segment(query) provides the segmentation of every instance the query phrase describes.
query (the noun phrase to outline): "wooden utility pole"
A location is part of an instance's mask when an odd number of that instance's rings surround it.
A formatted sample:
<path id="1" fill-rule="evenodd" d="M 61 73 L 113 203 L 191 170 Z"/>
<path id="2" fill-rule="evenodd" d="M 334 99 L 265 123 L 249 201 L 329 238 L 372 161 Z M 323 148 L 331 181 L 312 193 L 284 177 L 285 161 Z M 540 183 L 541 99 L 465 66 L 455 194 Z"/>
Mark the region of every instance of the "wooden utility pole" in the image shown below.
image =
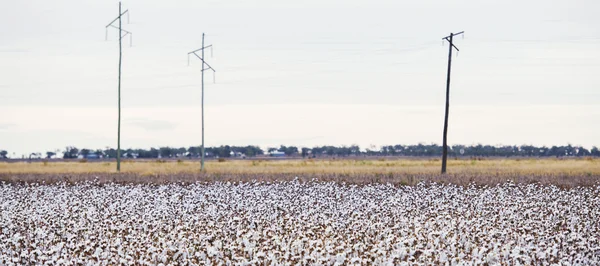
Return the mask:
<path id="1" fill-rule="evenodd" d="M 201 158 L 201 171 L 205 170 L 204 164 L 205 158 L 205 154 L 204 131 L 204 70 L 213 70 L 213 83 L 214 81 L 214 77 L 215 69 L 211 67 L 208 63 L 205 62 L 204 57 L 204 50 L 207 48 L 211 48 L 211 56 L 212 54 L 212 45 L 204 46 L 204 41 L 205 35 L 203 32 L 202 37 L 202 48 L 193 51 L 188 53 L 188 66 L 189 64 L 189 57 L 192 53 L 194 55 L 202 61 L 201 78 L 201 101 L 202 135 Z M 201 50 L 201 56 L 195 53 Z"/>
<path id="2" fill-rule="evenodd" d="M 130 39 L 130 47 L 132 44 L 132 33 L 128 31 L 122 29 L 122 16 L 127 13 L 129 23 L 129 14 L 127 9 L 123 13 L 121 10 L 121 2 L 119 2 L 119 16 L 110 23 L 105 27 L 106 31 L 106 40 L 108 40 L 108 27 L 112 27 L 119 30 L 119 52 L 118 75 L 118 125 L 117 148 L 117 171 L 120 171 L 121 154 L 120 145 L 120 137 L 121 129 L 120 131 L 121 123 L 121 77 L 122 55 L 122 40 L 125 36 L 129 35 Z M 113 23 L 118 19 L 118 27 L 114 26 Z M 123 31 L 125 33 L 123 36 Z"/>
<path id="3" fill-rule="evenodd" d="M 120 37 L 119 39 L 119 57 L 118 80 L 118 132 L 117 155 L 117 171 L 120 172 L 120 161 L 121 156 L 120 151 L 120 138 L 121 116 L 121 76 L 122 54 L 122 38 Z M 119 37 L 120 35 L 121 37 L 122 22 L 121 17 L 121 2 L 119 2 Z"/>
<path id="4" fill-rule="evenodd" d="M 452 54 L 453 48 L 459 51 L 459 50 L 453 43 L 453 37 L 464 33 L 464 31 L 455 34 L 451 32 L 449 36 L 442 38 L 449 42 L 449 47 L 448 66 L 447 75 L 446 94 L 445 117 L 444 121 L 443 138 L 442 164 L 441 173 L 444 174 L 446 173 L 447 159 L 447 133 L 448 129 L 449 107 L 450 88 L 451 66 Z"/>
<path id="5" fill-rule="evenodd" d="M 201 171 L 204 171 L 204 161 L 205 153 L 204 132 L 204 70 L 205 64 L 204 60 L 202 60 L 201 81 L 202 85 L 201 86 L 201 106 L 202 132 L 202 142 L 201 153 L 202 151 L 201 158 Z M 202 47 L 204 47 L 204 43 L 205 35 L 203 32 L 202 37 Z M 204 58 L 204 49 L 202 49 L 201 52 L 202 56 L 200 57 Z"/>

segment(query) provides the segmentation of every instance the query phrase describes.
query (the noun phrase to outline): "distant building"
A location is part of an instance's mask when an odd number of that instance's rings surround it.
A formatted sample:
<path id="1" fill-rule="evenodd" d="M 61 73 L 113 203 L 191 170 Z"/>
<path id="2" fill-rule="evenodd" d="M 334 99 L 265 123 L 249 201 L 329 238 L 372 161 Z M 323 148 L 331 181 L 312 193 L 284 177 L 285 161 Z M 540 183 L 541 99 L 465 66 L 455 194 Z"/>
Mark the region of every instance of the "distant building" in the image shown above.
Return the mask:
<path id="1" fill-rule="evenodd" d="M 120 156 L 123 158 L 128 158 L 137 159 L 139 155 L 138 153 L 124 153 Z"/>
<path id="2" fill-rule="evenodd" d="M 285 152 L 278 151 L 274 151 L 270 153 L 270 156 L 273 157 L 285 157 Z"/>
<path id="3" fill-rule="evenodd" d="M 41 153 L 32 153 L 29 155 L 29 159 L 40 159 L 42 158 Z"/>
<path id="4" fill-rule="evenodd" d="M 79 155 L 76 157 L 79 159 L 101 159 L 102 157 L 101 155 L 93 154 L 95 153 L 91 153 L 89 154 L 85 155 L 87 156 Z"/>
<path id="5" fill-rule="evenodd" d="M 245 157 L 246 157 L 244 153 L 240 152 L 237 152 L 231 151 L 230 154 L 231 157 L 235 157 L 245 159 Z"/>
<path id="6" fill-rule="evenodd" d="M 88 154 L 86 157 L 86 159 L 100 159 L 101 157 L 99 155 L 95 154 Z"/>

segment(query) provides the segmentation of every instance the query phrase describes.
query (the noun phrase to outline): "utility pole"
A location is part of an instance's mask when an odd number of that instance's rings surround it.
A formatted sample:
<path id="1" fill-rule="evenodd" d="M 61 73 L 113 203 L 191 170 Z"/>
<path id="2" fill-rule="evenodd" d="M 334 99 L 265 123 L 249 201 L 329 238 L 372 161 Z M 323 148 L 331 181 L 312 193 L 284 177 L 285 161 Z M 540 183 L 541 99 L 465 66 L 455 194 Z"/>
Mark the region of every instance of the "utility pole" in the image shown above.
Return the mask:
<path id="1" fill-rule="evenodd" d="M 445 117 L 444 121 L 443 138 L 443 145 L 442 166 L 441 173 L 444 174 L 446 173 L 447 159 L 447 149 L 448 151 L 447 142 L 448 121 L 449 115 L 449 98 L 450 88 L 451 66 L 452 54 L 453 48 L 459 51 L 459 50 L 453 43 L 453 37 L 458 35 L 462 35 L 465 31 L 462 31 L 458 33 L 452 33 L 448 36 L 442 39 L 449 42 L 449 47 L 448 66 L 447 75 L 446 94 Z"/>
<path id="2" fill-rule="evenodd" d="M 117 159 L 117 172 L 120 172 L 120 160 L 121 162 L 120 146 L 121 110 L 121 76 L 122 54 L 122 39 L 128 35 L 129 35 L 130 39 L 130 48 L 132 45 L 132 33 L 128 31 L 122 29 L 122 19 L 121 19 L 124 14 L 127 14 L 128 24 L 129 22 L 129 14 L 128 9 L 121 13 L 121 2 L 119 2 L 119 16 L 109 23 L 105 28 L 105 39 L 108 40 L 108 28 L 111 27 L 115 28 L 119 30 L 119 53 L 118 76 L 118 124 Z M 113 25 L 118 19 L 118 27 Z"/>
<path id="3" fill-rule="evenodd" d="M 190 62 L 189 56 L 192 54 L 202 61 L 201 78 L 201 101 L 202 131 L 202 135 L 201 158 L 201 171 L 205 171 L 204 164 L 205 151 L 204 134 L 204 70 L 213 70 L 213 83 L 214 81 L 215 69 L 211 67 L 208 63 L 205 62 L 204 57 L 204 50 L 211 47 L 211 57 L 212 55 L 212 45 L 205 46 L 204 41 L 205 34 L 203 32 L 202 37 L 202 48 L 197 49 L 188 53 L 188 66 Z M 201 51 L 201 55 L 196 54 L 197 51 Z"/>

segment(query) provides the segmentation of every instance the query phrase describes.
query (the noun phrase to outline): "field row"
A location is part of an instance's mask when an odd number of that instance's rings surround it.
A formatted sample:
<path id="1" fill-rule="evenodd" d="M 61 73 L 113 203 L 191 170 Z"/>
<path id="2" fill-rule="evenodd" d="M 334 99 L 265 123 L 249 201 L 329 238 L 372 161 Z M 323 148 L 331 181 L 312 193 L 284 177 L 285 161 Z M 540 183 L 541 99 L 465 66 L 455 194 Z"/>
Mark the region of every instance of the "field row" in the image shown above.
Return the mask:
<path id="1" fill-rule="evenodd" d="M 115 171 L 116 166 L 114 162 L 38 162 L 0 163 L 0 180 L 16 182 L 20 181 L 53 183 L 60 181 L 73 182 L 97 180 L 103 183 L 109 182 L 132 183 L 204 182 L 221 181 L 241 182 L 254 180 L 265 181 L 280 181 L 298 178 L 302 181 L 309 181 L 316 179 L 323 181 L 335 181 L 359 184 L 376 183 L 406 184 L 413 185 L 422 181 L 450 183 L 464 185 L 472 183 L 492 185 L 502 183 L 508 180 L 518 183 L 531 183 L 552 184 L 563 187 L 587 186 L 599 184 L 600 178 L 600 159 L 499 159 L 477 160 L 450 160 L 448 166 L 448 175 L 440 176 L 440 161 L 436 159 L 427 160 L 421 159 L 398 159 L 362 160 L 348 159 L 326 160 L 240 160 L 220 162 L 214 161 L 207 162 L 207 172 L 199 173 L 199 161 L 127 161 L 123 163 L 121 174 Z"/>
<path id="2" fill-rule="evenodd" d="M 600 265 L 600 186 L 571 189 L 561 189 L 551 186 L 505 184 L 491 187 L 440 185 L 395 186 L 391 185 L 342 185 L 338 183 L 291 182 L 220 183 L 183 185 L 139 185 L 95 184 L 59 185 L 5 184 L 0 186 L 0 265 L 42 264 L 69 265 L 81 263 L 104 265 L 149 265 L 164 264 L 191 265 L 244 264 L 321 264 L 330 265 L 353 264 L 406 265 L 475 263 L 525 265 Z"/>

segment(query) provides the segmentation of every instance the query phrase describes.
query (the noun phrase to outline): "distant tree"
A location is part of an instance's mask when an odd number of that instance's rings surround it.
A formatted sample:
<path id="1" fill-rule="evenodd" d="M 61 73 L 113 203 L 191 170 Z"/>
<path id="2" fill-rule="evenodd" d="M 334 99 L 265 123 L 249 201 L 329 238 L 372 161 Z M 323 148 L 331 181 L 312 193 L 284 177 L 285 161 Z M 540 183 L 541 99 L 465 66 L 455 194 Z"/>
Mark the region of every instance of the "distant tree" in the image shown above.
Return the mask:
<path id="1" fill-rule="evenodd" d="M 336 152 L 336 156 L 345 157 L 350 155 L 351 153 L 351 149 L 347 146 L 341 146 L 340 148 L 339 146 Z"/>
<path id="2" fill-rule="evenodd" d="M 351 154 L 356 155 L 360 155 L 361 151 L 360 152 L 360 147 L 357 145 L 352 145 L 349 147 L 350 153 Z"/>
<path id="3" fill-rule="evenodd" d="M 593 156 L 600 156 L 600 150 L 595 146 L 590 150 L 590 154 Z"/>
<path id="4" fill-rule="evenodd" d="M 465 146 L 463 145 L 454 145 L 452 146 L 451 147 L 451 152 L 448 153 L 450 157 L 451 156 L 464 156 Z"/>
<path id="5" fill-rule="evenodd" d="M 570 144 L 567 145 L 569 146 L 564 147 L 565 152 L 565 156 L 574 156 L 576 153 L 576 147 L 574 147 Z"/>
<path id="6" fill-rule="evenodd" d="M 431 155 L 441 155 L 443 151 L 443 147 L 436 144 L 432 144 L 430 148 L 430 149 L 432 153 Z M 449 147 L 449 152 L 450 152 L 454 153 L 455 151 L 451 148 L 453 147 Z"/>
<path id="7" fill-rule="evenodd" d="M 231 152 L 233 151 L 231 146 L 225 145 L 226 146 L 214 147 L 207 147 L 205 148 L 205 152 L 210 153 L 214 156 L 217 156 L 221 158 L 227 158 L 231 156 Z"/>
<path id="8" fill-rule="evenodd" d="M 227 158 L 231 156 L 231 147 L 227 145 L 223 146 L 220 146 L 217 150 L 217 154 L 218 156 L 223 158 Z"/>
<path id="9" fill-rule="evenodd" d="M 169 147 L 160 147 L 159 150 L 161 157 L 165 158 L 169 158 L 174 156 L 176 154 L 173 151 L 173 149 Z"/>
<path id="10" fill-rule="evenodd" d="M 130 149 L 125 149 L 127 150 L 121 150 L 123 158 L 134 158 L 134 150 Z"/>
<path id="11" fill-rule="evenodd" d="M 548 151 L 548 155 L 550 156 L 554 156 L 558 157 L 562 155 L 561 153 L 560 155 L 559 148 L 556 146 L 552 146 Z"/>
<path id="12" fill-rule="evenodd" d="M 197 157 L 201 155 L 201 146 L 192 146 L 188 148 L 187 151 L 189 155 L 189 157 Z"/>
<path id="13" fill-rule="evenodd" d="M 249 145 L 251 146 L 245 146 L 245 154 L 248 156 L 252 157 L 258 155 L 263 155 L 264 153 L 264 152 L 260 147 L 256 146 Z"/>
<path id="14" fill-rule="evenodd" d="M 66 147 L 64 152 L 63 154 L 63 158 L 66 159 L 73 159 L 78 157 L 79 151 L 76 147 L 72 146 L 67 146 L 69 147 Z"/>
<path id="15" fill-rule="evenodd" d="M 332 156 L 335 155 L 336 151 L 336 148 L 333 146 L 324 146 L 325 151 L 328 156 Z"/>
<path id="16" fill-rule="evenodd" d="M 136 149 L 132 150 L 132 154 L 137 154 L 137 158 L 158 158 L 159 152 L 159 150 L 154 148 L 149 149 L 151 150 L 141 149 Z"/>
<path id="17" fill-rule="evenodd" d="M 539 156 L 548 156 L 548 154 L 549 148 L 545 146 L 543 146 L 539 148 Z"/>
<path id="18" fill-rule="evenodd" d="M 46 152 L 47 157 L 45 158 L 50 159 L 52 158 L 52 157 L 56 155 L 56 153 L 51 151 L 47 151 L 49 152 Z"/>
<path id="19" fill-rule="evenodd" d="M 160 153 L 159 149 L 151 148 L 149 152 L 149 156 L 146 158 L 158 158 Z"/>
<path id="20" fill-rule="evenodd" d="M 313 147 L 311 150 L 311 152 L 312 156 L 317 157 L 315 156 L 319 156 L 323 154 L 325 150 L 324 147 Z"/>
<path id="21" fill-rule="evenodd" d="M 308 152 L 311 150 L 308 148 L 301 148 L 301 154 L 303 158 L 304 158 L 308 156 Z"/>
<path id="22" fill-rule="evenodd" d="M 7 154 L 9 153 L 5 150 L 0 150 L 0 158 L 3 159 L 7 159 Z"/>
<path id="23" fill-rule="evenodd" d="M 117 153 L 116 149 L 110 148 L 107 147 L 103 152 L 105 154 L 106 158 L 115 158 L 117 157 Z"/>
<path id="24" fill-rule="evenodd" d="M 264 154 L 263 150 L 257 146 L 247 145 L 249 146 L 231 146 L 231 151 L 241 153 L 249 157 L 254 157 L 252 156 L 260 155 Z"/>
<path id="25" fill-rule="evenodd" d="M 388 155 L 388 146 L 381 146 L 380 151 L 379 151 L 381 155 Z"/>
<path id="26" fill-rule="evenodd" d="M 389 146 L 382 146 L 380 149 L 382 155 L 389 155 L 393 156 L 397 155 L 396 149 L 391 145 L 387 145 Z"/>
<path id="27" fill-rule="evenodd" d="M 367 155 L 371 156 L 376 155 L 380 153 L 376 150 L 376 146 L 375 145 L 371 145 L 367 148 L 366 149 L 366 155 Z"/>
<path id="28" fill-rule="evenodd" d="M 80 154 L 81 155 L 85 158 L 89 157 L 87 156 L 92 152 L 88 149 L 81 149 Z"/>
<path id="29" fill-rule="evenodd" d="M 288 156 L 298 153 L 298 148 L 294 146 L 291 146 L 287 147 L 283 145 L 281 145 L 279 149 L 280 152 L 283 152 Z"/>
<path id="30" fill-rule="evenodd" d="M 479 148 L 480 146 L 479 153 L 480 153 L 479 156 L 492 156 L 494 155 L 496 151 L 496 147 L 489 145 L 481 146 L 483 145 L 478 145 Z"/>
<path id="31" fill-rule="evenodd" d="M 151 150 L 141 149 L 134 149 L 132 152 L 136 154 L 137 154 L 137 158 L 157 158 L 152 156 L 152 148 Z"/>
<path id="32" fill-rule="evenodd" d="M 519 150 L 520 150 L 520 155 L 523 156 L 529 156 L 527 157 L 535 156 L 536 154 L 536 147 L 535 147 L 531 145 L 522 145 Z"/>
<path id="33" fill-rule="evenodd" d="M 591 155 L 590 151 L 586 149 L 583 147 L 575 147 L 575 152 L 576 152 L 575 156 L 589 156 Z"/>
<path id="34" fill-rule="evenodd" d="M 187 151 L 187 149 L 183 147 L 179 148 L 178 148 L 176 152 L 176 156 L 179 157 L 184 157 L 186 155 Z"/>

